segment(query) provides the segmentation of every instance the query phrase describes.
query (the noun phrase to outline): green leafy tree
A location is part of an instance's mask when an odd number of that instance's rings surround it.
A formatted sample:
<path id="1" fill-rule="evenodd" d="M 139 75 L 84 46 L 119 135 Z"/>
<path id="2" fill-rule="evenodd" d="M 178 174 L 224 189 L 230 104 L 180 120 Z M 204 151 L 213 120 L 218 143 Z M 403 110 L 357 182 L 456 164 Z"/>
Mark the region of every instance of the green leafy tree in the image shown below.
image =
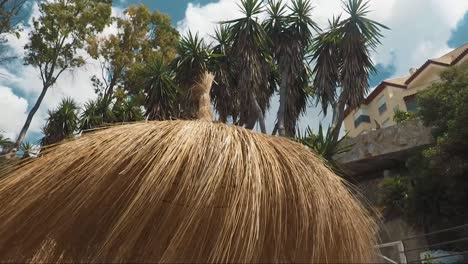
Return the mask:
<path id="1" fill-rule="evenodd" d="M 93 76 L 92 81 L 98 95 L 104 98 L 104 101 L 110 104 L 115 90 L 124 87 L 126 73 L 130 70 L 136 59 L 136 51 L 141 49 L 146 41 L 149 31 L 149 27 L 151 20 L 151 14 L 148 8 L 144 4 L 130 6 L 125 12 L 126 18 L 116 18 L 118 33 L 110 35 L 104 38 L 92 37 L 88 39 L 88 53 L 100 62 L 101 70 L 101 77 Z"/>
<path id="2" fill-rule="evenodd" d="M 468 198 L 467 190 L 468 186 L 468 180 L 466 176 L 468 172 L 468 121 L 468 110 L 466 106 L 468 99 L 468 68 L 466 64 L 460 68 L 454 68 L 441 74 L 441 82 L 434 84 L 428 89 L 419 93 L 417 97 L 419 108 L 419 115 L 426 126 L 434 128 L 433 133 L 436 139 L 436 145 L 425 150 L 413 160 L 414 167 L 420 169 L 414 172 L 412 200 L 414 216 L 422 224 L 427 227 L 441 227 L 449 225 L 463 224 L 467 216 L 468 207 L 466 202 Z"/>
<path id="3" fill-rule="evenodd" d="M 51 2 L 50 1 L 39 3 L 40 17 L 34 21 L 29 43 L 25 47 L 26 52 L 25 59 L 26 63 L 39 69 L 42 82 L 42 90 L 36 102 L 30 111 L 16 142 L 15 146 L 21 146 L 33 117 L 39 108 L 47 92 L 56 82 L 63 72 L 74 69 L 81 66 L 85 63 L 83 58 L 76 52 L 85 46 L 85 40 L 97 32 L 102 31 L 109 22 L 111 10 L 110 5 L 90 0 L 59 0 Z"/>
<path id="4" fill-rule="evenodd" d="M 280 100 L 276 126 L 281 136 L 293 136 L 296 131 L 296 124 L 301 114 L 305 112 L 309 95 L 308 83 L 310 71 L 308 65 L 305 61 L 306 52 L 312 41 L 312 29 L 319 30 L 318 26 L 310 17 L 312 6 L 310 0 L 294 0 L 289 10 L 293 13 L 286 16 L 286 7 L 281 1 L 270 1 L 268 11 L 269 17 L 264 25 L 271 40 L 271 49 L 281 75 L 279 92 Z"/>
<path id="5" fill-rule="evenodd" d="M 49 115 L 45 126 L 43 129 L 44 136 L 42 141 L 42 145 L 47 145 L 54 144 L 68 138 L 72 137 L 75 133 L 79 131 L 79 122 L 78 113 L 80 109 L 76 102 L 71 98 L 63 98 L 56 110 L 49 111 Z"/>
<path id="6" fill-rule="evenodd" d="M 170 17 L 155 10 L 151 17 L 146 39 L 142 40 L 141 48 L 135 51 L 135 60 L 128 71 L 125 82 L 125 89 L 130 94 L 143 100 L 136 100 L 144 105 L 145 99 L 145 93 L 148 86 L 148 70 L 144 69 L 154 68 L 154 64 L 157 64 L 162 61 L 169 63 L 176 57 L 179 43 L 179 34 L 172 24 Z"/>
<path id="7" fill-rule="evenodd" d="M 441 74 L 441 82 L 433 84 L 431 88 L 421 92 L 417 96 L 418 107 L 419 109 L 418 114 L 426 126 L 436 127 L 435 137 L 443 137 L 445 146 L 453 145 L 454 146 L 460 144 L 458 149 L 464 149 L 468 144 L 465 137 L 467 135 L 468 123 L 466 122 L 468 115 L 468 110 L 466 106 L 468 95 L 468 62 L 458 68 L 454 68 Z"/>
<path id="8" fill-rule="evenodd" d="M 160 58 L 170 62 L 175 56 L 178 43 L 179 35 L 168 16 L 157 11 L 151 14 L 147 6 L 140 4 L 130 6 L 125 12 L 125 18 L 115 18 L 117 25 L 118 33 L 110 35 L 104 38 L 93 37 L 88 40 L 90 44 L 87 52 L 94 58 L 100 61 L 101 69 L 101 76 L 93 76 L 92 81 L 98 95 L 104 97 L 107 102 L 111 103 L 114 93 L 118 89 L 124 89 L 128 91 L 132 94 L 141 94 L 144 81 L 144 76 L 139 76 L 140 69 Z"/>
<path id="9" fill-rule="evenodd" d="M 441 81 L 434 84 L 426 90 L 419 92 L 417 96 L 418 108 L 418 116 L 426 126 L 432 128 L 436 144 L 421 151 L 419 149 L 407 162 L 408 171 L 405 189 L 408 197 L 403 200 L 399 199 L 385 199 L 384 204 L 388 207 L 393 207 L 397 202 L 399 207 L 404 209 L 403 215 L 407 217 L 410 222 L 416 226 L 423 227 L 426 231 L 464 224 L 468 215 L 468 206 L 466 202 L 468 198 L 468 180 L 466 176 L 468 172 L 468 123 L 468 109 L 465 104 L 468 100 L 468 70 L 466 65 L 459 68 L 453 68 L 441 74 Z M 405 202 L 404 206 L 400 206 L 401 201 Z"/>
<path id="10" fill-rule="evenodd" d="M 224 23 L 229 25 L 229 29 L 232 43 L 231 57 L 236 58 L 235 65 L 235 78 L 237 81 L 237 90 L 239 94 L 240 112 L 240 116 L 239 125 L 244 126 L 249 129 L 253 129 L 258 121 L 262 133 L 266 133 L 266 129 L 264 117 L 266 111 L 270 105 L 270 100 L 276 86 L 271 84 L 272 68 L 272 59 L 270 51 L 270 40 L 263 27 L 258 20 L 258 16 L 263 12 L 263 5 L 261 0 L 242 0 L 240 6 L 244 16 L 238 19 L 225 22 Z"/>
<path id="11" fill-rule="evenodd" d="M 165 61 L 172 61 L 176 57 L 177 53 L 177 49 L 179 42 L 179 33 L 173 26 L 173 24 L 169 16 L 155 10 L 151 17 L 150 34 L 145 48 L 142 53 L 143 54 L 142 59 L 146 59 L 150 61 L 156 56 L 161 58 Z"/>
<path id="12" fill-rule="evenodd" d="M 19 33 L 22 29 L 17 25 L 20 19 L 19 15 L 22 8 L 26 0 L 0 0 L 0 64 L 10 61 L 17 56 L 7 54 L 7 51 L 4 45 L 7 41 L 6 36 L 10 34 L 13 34 L 19 37 Z"/>
<path id="13" fill-rule="evenodd" d="M 17 32 L 20 29 L 16 25 L 19 20 L 18 16 L 26 0 L 0 0 L 0 35 Z"/>
<path id="14" fill-rule="evenodd" d="M 371 72 L 376 71 L 370 56 L 370 52 L 376 48 L 380 43 L 380 39 L 382 36 L 381 30 L 388 27 L 367 18 L 369 11 L 369 3 L 362 0 L 348 0 L 345 4 L 345 10 L 349 17 L 341 21 L 341 17 L 334 18 L 330 22 L 329 30 L 320 34 L 315 39 L 312 48 L 312 58 L 315 62 L 315 66 L 313 72 L 315 76 L 313 85 L 316 90 L 318 101 L 321 102 L 324 113 L 326 113 L 329 105 L 333 106 L 333 140 L 337 142 L 344 117 L 344 111 L 346 106 L 353 108 L 357 107 L 362 103 L 369 88 L 368 79 Z"/>

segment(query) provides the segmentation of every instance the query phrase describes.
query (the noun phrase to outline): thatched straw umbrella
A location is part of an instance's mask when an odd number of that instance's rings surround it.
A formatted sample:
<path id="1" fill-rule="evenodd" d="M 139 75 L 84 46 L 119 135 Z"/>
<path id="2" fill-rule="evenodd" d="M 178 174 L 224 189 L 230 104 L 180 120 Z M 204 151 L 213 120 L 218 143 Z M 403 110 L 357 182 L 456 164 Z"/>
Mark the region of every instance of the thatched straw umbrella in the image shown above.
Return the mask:
<path id="1" fill-rule="evenodd" d="M 330 262 L 371 262 L 374 256 L 375 226 L 371 218 L 348 190 L 345 183 L 323 164 L 321 160 L 301 145 L 287 139 L 260 134 L 238 127 L 207 121 L 209 113 L 209 102 L 202 104 L 200 114 L 205 120 L 152 122 L 118 126 L 92 133 L 54 147 L 39 158 L 26 162 L 13 170 L 4 171 L 0 183 L 0 260 L 14 262 L 128 262 L 134 263 L 175 262 Z M 211 84 L 212 77 L 207 76 L 206 83 Z M 200 95 L 206 99 L 206 91 Z"/>

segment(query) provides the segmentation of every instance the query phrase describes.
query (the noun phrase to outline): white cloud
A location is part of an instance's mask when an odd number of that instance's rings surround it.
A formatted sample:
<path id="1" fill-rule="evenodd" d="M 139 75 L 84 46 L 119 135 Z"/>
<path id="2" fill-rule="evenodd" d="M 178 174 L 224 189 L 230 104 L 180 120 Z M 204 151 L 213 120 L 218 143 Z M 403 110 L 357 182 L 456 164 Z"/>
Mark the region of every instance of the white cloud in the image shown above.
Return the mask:
<path id="1" fill-rule="evenodd" d="M 452 29 L 468 10 L 468 1 L 464 0 L 370 0 L 370 17 L 388 26 L 392 29 L 384 32 L 385 36 L 382 40 L 382 44 L 373 55 L 374 62 L 386 65 L 393 63 L 396 69 L 395 77 L 407 75 L 409 68 L 418 67 L 429 58 L 437 57 L 450 50 L 446 43 L 450 36 Z M 197 31 L 204 36 L 212 34 L 215 26 L 214 22 L 236 18 L 240 17 L 239 9 L 236 4 L 239 0 L 220 0 L 215 3 L 200 5 L 189 4 L 183 20 L 178 23 L 178 28 L 182 33 L 188 30 Z M 313 0 L 314 9 L 311 17 L 325 29 L 328 20 L 334 15 L 344 14 L 341 0 Z M 316 128 L 318 127 L 317 117 L 320 112 L 320 109 L 310 108 L 305 117 L 301 118 L 300 126 L 311 125 Z M 266 116 L 268 125 L 271 129 L 277 110 L 277 100 L 275 96 L 270 113 Z M 325 122 L 329 122 L 330 116 Z"/>
<path id="2" fill-rule="evenodd" d="M 446 43 L 450 35 L 452 29 L 468 10 L 468 0 L 450 0 L 446 1 L 436 0 L 371 0 L 370 5 L 370 17 L 388 26 L 391 30 L 385 31 L 382 45 L 374 56 L 377 63 L 387 64 L 391 62 L 393 50 L 396 55 L 396 66 L 399 75 L 405 73 L 409 68 L 417 66 L 430 57 L 435 57 L 448 50 Z M 216 22 L 238 18 L 241 14 L 237 5 L 238 0 L 221 0 L 207 5 L 189 4 L 186 11 L 184 20 L 178 22 L 178 29 L 183 33 L 189 30 L 198 31 L 203 35 L 213 34 Z M 314 7 L 311 17 L 323 27 L 327 26 L 327 21 L 334 15 L 345 14 L 341 0 L 313 0 Z M 292 2 L 290 0 L 284 2 Z"/>
<path id="3" fill-rule="evenodd" d="M 26 117 L 26 112 L 28 104 L 26 100 L 13 94 L 12 90 L 8 87 L 0 86 L 0 109 L 3 109 L 0 112 L 0 133 L 4 133 L 7 138 L 14 139 L 17 135 L 12 131 L 18 131 L 22 128 L 18 121 L 18 118 L 25 119 Z"/>
<path id="4" fill-rule="evenodd" d="M 216 24 L 220 22 L 229 20 L 237 18 L 241 15 L 237 3 L 240 1 L 226 0 L 221 0 L 215 3 L 211 3 L 204 5 L 189 3 L 185 13 L 185 19 L 178 22 L 177 29 L 183 34 L 190 30 L 193 32 L 198 32 L 205 37 L 209 35 L 213 35 Z"/>

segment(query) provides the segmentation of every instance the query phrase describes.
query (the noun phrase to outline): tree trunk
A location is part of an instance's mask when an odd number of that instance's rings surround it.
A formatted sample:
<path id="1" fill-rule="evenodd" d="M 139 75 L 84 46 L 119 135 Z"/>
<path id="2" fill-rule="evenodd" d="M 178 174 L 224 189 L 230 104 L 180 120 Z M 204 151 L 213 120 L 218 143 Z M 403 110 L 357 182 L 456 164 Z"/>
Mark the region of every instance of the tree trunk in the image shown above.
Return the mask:
<path id="1" fill-rule="evenodd" d="M 247 129 L 253 129 L 257 121 L 258 122 L 259 122 L 261 132 L 265 134 L 266 134 L 266 128 L 264 116 L 262 111 L 254 94 L 252 93 L 250 94 L 251 100 L 252 105 L 253 103 L 253 111 L 252 111 L 254 115 L 251 118 L 250 116 L 246 126 Z"/>
<path id="2" fill-rule="evenodd" d="M 44 86 L 40 95 L 32 109 L 30 111 L 28 115 L 24 125 L 22 129 L 14 146 L 14 148 L 18 148 L 17 149 L 21 146 L 23 142 L 30 125 L 33 118 L 35 114 L 39 108 L 45 96 L 50 85 L 45 85 L 47 86 Z"/>
<path id="3" fill-rule="evenodd" d="M 335 143 L 338 142 L 341 129 L 344 117 L 345 104 L 344 102 L 341 98 L 334 104 L 333 108 L 333 112 L 332 131 L 333 135 L 332 139 L 333 141 L 331 142 Z"/>
<path id="4" fill-rule="evenodd" d="M 113 76 L 106 91 L 104 95 L 104 102 L 106 102 L 106 104 L 110 104 L 114 90 L 114 87 L 117 83 L 117 77 L 115 76 Z"/>
<path id="5" fill-rule="evenodd" d="M 273 136 L 277 134 L 278 130 L 278 123 L 276 123 L 273 129 L 272 134 Z"/>
<path id="6" fill-rule="evenodd" d="M 286 102 L 287 98 L 287 74 L 284 70 L 282 73 L 281 79 L 280 90 L 279 96 L 280 95 L 279 103 L 279 107 L 277 115 L 278 132 L 280 136 L 284 137 L 286 136 L 285 119 Z"/>

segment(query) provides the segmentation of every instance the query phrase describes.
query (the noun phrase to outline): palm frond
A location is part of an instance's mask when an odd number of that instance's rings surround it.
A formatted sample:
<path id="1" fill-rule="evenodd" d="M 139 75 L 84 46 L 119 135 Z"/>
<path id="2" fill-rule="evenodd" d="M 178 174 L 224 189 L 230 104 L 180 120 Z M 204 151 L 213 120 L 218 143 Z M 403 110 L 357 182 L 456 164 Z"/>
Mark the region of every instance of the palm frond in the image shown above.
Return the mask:
<path id="1" fill-rule="evenodd" d="M 311 19 L 311 13 L 313 8 L 310 0 L 293 0 L 290 9 L 292 12 L 290 19 L 292 20 L 291 25 L 293 30 L 304 43 L 304 46 L 306 46 L 311 42 L 312 30 L 317 31 L 315 32 L 320 32 L 321 30 L 317 23 Z"/>
<path id="2" fill-rule="evenodd" d="M 11 145 L 15 143 L 9 138 L 7 138 L 1 134 L 0 135 L 0 147 L 6 147 Z"/>
<path id="3" fill-rule="evenodd" d="M 314 82 L 314 86 L 317 92 L 317 103 L 321 102 L 324 113 L 326 114 L 328 105 L 334 105 L 338 101 L 343 105 L 347 105 L 350 107 L 355 107 L 361 104 L 369 89 L 368 78 L 370 74 L 376 70 L 370 56 L 371 51 L 375 49 L 383 36 L 382 29 L 388 29 L 387 27 L 366 17 L 369 12 L 369 2 L 361 0 L 348 0 L 347 2 L 343 2 L 345 11 L 350 16 L 342 21 L 339 16 L 330 21 L 330 29 L 314 39 L 311 50 L 313 54 L 312 60 L 316 62 L 313 72 L 315 77 Z M 341 85 L 341 93 L 338 99 L 336 88 Z"/>
<path id="4" fill-rule="evenodd" d="M 367 18 L 366 16 L 369 11 L 369 2 L 361 0 L 349 0 L 345 6 L 345 11 L 351 16 L 340 23 L 339 29 L 342 40 L 340 44 L 340 48 L 343 60 L 341 74 L 341 83 L 343 90 L 342 99 L 349 107 L 356 107 L 360 105 L 364 99 L 364 96 L 368 93 L 369 87 L 368 80 L 369 74 L 375 71 L 374 65 L 370 57 L 370 53 L 379 43 L 382 36 L 381 29 L 388 29 L 381 24 Z"/>
<path id="5" fill-rule="evenodd" d="M 62 99 L 57 109 L 48 111 L 48 116 L 46 124 L 42 130 L 44 135 L 42 145 L 47 145 L 56 143 L 66 138 L 73 136 L 79 129 L 79 119 L 78 115 L 79 107 L 75 101 L 71 98 L 67 97 Z"/>
<path id="6" fill-rule="evenodd" d="M 348 145 L 342 144 L 346 138 L 346 136 L 342 138 L 336 142 L 333 141 L 333 131 L 332 127 L 328 127 L 326 131 L 323 128 L 322 124 L 319 124 L 318 132 L 315 134 L 311 128 L 307 127 L 304 133 L 298 132 L 296 138 L 296 140 L 306 146 L 312 151 L 321 157 L 328 162 L 328 163 L 334 170 L 339 171 L 339 164 L 332 158 L 336 155 L 344 153 L 350 151 L 353 145 Z"/>
<path id="7" fill-rule="evenodd" d="M 240 118 L 239 124 L 252 128 L 256 119 L 252 123 L 252 118 L 256 118 L 259 111 L 265 113 L 269 106 L 271 97 L 274 91 L 272 90 L 269 82 L 272 70 L 271 64 L 272 60 L 270 49 L 270 40 L 264 28 L 258 21 L 257 16 L 264 8 L 262 1 L 258 0 L 243 0 L 241 3 L 242 12 L 245 16 L 239 19 L 225 22 L 229 27 L 230 35 L 230 41 L 232 44 L 231 56 L 236 59 L 234 66 L 235 70 L 235 77 L 237 84 L 241 109 L 239 114 Z"/>
<path id="8" fill-rule="evenodd" d="M 213 52 L 211 47 L 200 37 L 198 33 L 193 34 L 190 30 L 187 35 L 181 38 L 178 49 L 179 56 L 174 60 L 173 65 L 176 74 L 175 78 L 180 88 L 180 101 L 183 108 L 183 118 L 194 118 L 196 111 L 198 108 L 194 103 L 191 97 L 191 90 L 193 87 L 200 79 L 205 72 L 209 70 L 213 58 L 217 57 Z"/>
<path id="9" fill-rule="evenodd" d="M 36 157 L 39 153 L 40 151 L 40 147 L 37 145 L 30 143 L 32 142 L 26 141 L 24 142 L 23 142 L 19 148 L 19 151 L 22 152 L 22 157 L 23 159 L 32 157 Z"/>
<path id="10" fill-rule="evenodd" d="M 237 83 L 235 77 L 235 68 L 236 58 L 231 56 L 232 48 L 231 33 L 228 25 L 222 24 L 215 30 L 215 34 L 214 38 L 217 43 L 213 48 L 213 53 L 220 55 L 213 58 L 210 71 L 214 73 L 215 77 L 215 81 L 213 84 L 211 91 L 211 100 L 221 122 L 226 123 L 231 116 L 233 123 L 237 123 L 239 115 L 240 108 Z"/>
<path id="11" fill-rule="evenodd" d="M 295 0 L 290 8 L 291 14 L 286 16 L 286 6 L 280 1 L 269 1 L 268 12 L 270 16 L 265 23 L 265 28 L 272 42 L 271 49 L 280 74 L 280 107 L 278 111 L 277 126 L 281 135 L 286 135 L 293 136 L 296 131 L 296 124 L 301 114 L 305 112 L 309 96 L 307 90 L 309 86 L 310 69 L 308 65 L 305 61 L 305 56 L 312 39 L 312 28 L 318 28 L 310 17 L 310 13 L 312 9 L 310 1 L 306 0 Z"/>
<path id="12" fill-rule="evenodd" d="M 149 68 L 145 69 L 145 76 L 147 76 L 146 89 L 147 96 L 145 103 L 146 112 L 145 115 L 151 120 L 166 120 L 176 118 L 178 115 L 178 100 L 180 93 L 179 87 L 176 83 L 174 74 L 163 60 L 159 59 L 150 63 Z"/>
<path id="13" fill-rule="evenodd" d="M 319 34 L 312 42 L 311 49 L 312 56 L 311 61 L 316 63 L 312 71 L 314 76 L 313 85 L 316 92 L 316 104 L 321 103 L 323 112 L 326 115 L 328 106 L 336 101 L 337 93 L 336 89 L 340 82 L 340 69 L 342 62 L 342 58 L 340 52 L 340 36 L 336 26 L 340 18 L 337 18 L 334 22 L 330 23 L 330 29 L 327 31 Z"/>

